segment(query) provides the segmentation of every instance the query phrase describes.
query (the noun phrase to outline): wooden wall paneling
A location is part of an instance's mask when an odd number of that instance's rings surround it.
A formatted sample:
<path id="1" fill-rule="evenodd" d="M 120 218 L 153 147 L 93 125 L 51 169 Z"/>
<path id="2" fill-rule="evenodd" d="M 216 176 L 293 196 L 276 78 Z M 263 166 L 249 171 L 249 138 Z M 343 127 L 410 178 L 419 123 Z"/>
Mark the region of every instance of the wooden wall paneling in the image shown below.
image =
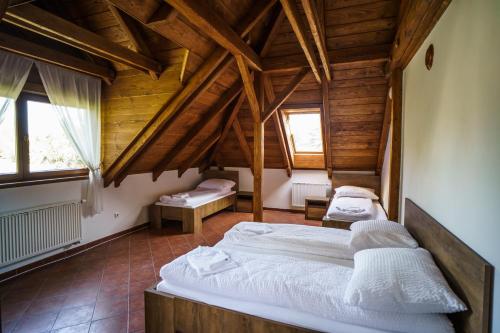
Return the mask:
<path id="1" fill-rule="evenodd" d="M 242 91 L 238 99 L 234 105 L 226 121 L 225 122 L 224 127 L 222 131 L 221 136 L 215 147 L 211 153 L 205 165 L 208 168 L 212 163 L 216 155 L 217 155 L 226 139 L 232 127 L 233 122 L 237 119 L 238 113 L 242 105 L 246 98 L 246 94 Z"/>
<path id="2" fill-rule="evenodd" d="M 302 68 L 294 77 L 285 89 L 279 93 L 276 97 L 266 108 L 263 115 L 262 120 L 264 122 L 268 120 L 272 115 L 289 97 L 295 90 L 299 85 L 309 71 L 307 68 Z"/>
<path id="3" fill-rule="evenodd" d="M 87 52 L 109 60 L 116 61 L 145 72 L 152 71 L 156 73 L 161 73 L 161 64 L 152 59 L 130 50 L 103 37 L 41 9 L 31 4 L 10 8 L 5 15 L 4 20 L 9 23 L 22 28 L 75 47 Z"/>
<path id="4" fill-rule="evenodd" d="M 279 32 L 279 29 L 285 18 L 285 14 L 283 10 L 281 8 L 271 28 L 267 34 L 267 38 L 260 52 L 260 54 L 261 58 L 267 56 L 267 55 L 273 44 Z"/>
<path id="5" fill-rule="evenodd" d="M 330 129 L 331 119 L 330 113 L 329 90 L 329 81 L 325 78 L 322 82 L 322 116 L 323 134 L 323 138 L 324 160 L 327 171 L 329 178 L 332 174 L 332 167 L 331 154 L 332 150 Z"/>
<path id="6" fill-rule="evenodd" d="M 380 137 L 378 156 L 377 162 L 376 173 L 379 174 L 381 173 L 383 167 L 384 159 L 390 127 L 391 122 L 392 106 L 392 101 L 390 97 L 390 92 L 389 94 L 391 88 L 389 87 L 386 99 L 385 110 L 383 118 L 383 125 Z"/>
<path id="7" fill-rule="evenodd" d="M 314 50 L 312 46 L 309 38 L 306 34 L 306 31 L 303 22 L 296 4 L 294 0 L 280 0 L 286 15 L 304 52 L 305 56 L 310 67 L 314 74 L 317 81 L 321 82 L 320 72 L 319 67 Z"/>
<path id="8" fill-rule="evenodd" d="M 253 163 L 253 159 L 251 151 L 240 124 L 237 118 L 233 120 L 232 127 L 235 134 L 244 157 L 248 165 L 252 172 L 253 173 L 254 172 Z"/>
<path id="9" fill-rule="evenodd" d="M 166 0 L 168 3 L 188 19 L 192 24 L 212 38 L 223 47 L 235 55 L 241 55 L 245 58 L 249 65 L 258 70 L 262 70 L 259 56 L 255 52 L 220 16 L 203 3 L 193 0 Z"/>
<path id="10" fill-rule="evenodd" d="M 9 4 L 9 0 L 0 0 L 0 21 L 1 21 L 6 11 Z"/>
<path id="11" fill-rule="evenodd" d="M 403 71 L 399 67 L 393 70 L 391 77 L 392 97 L 392 131 L 391 154 L 390 174 L 389 183 L 389 199 L 388 216 L 390 220 L 399 221 L 400 187 L 401 152 L 402 115 L 403 82 Z"/>
<path id="12" fill-rule="evenodd" d="M 323 14 L 323 7 L 320 11 L 318 8 L 315 0 L 301 0 L 302 4 L 309 26 L 311 32 L 313 36 L 319 55 L 321 62 L 323 66 L 323 71 L 328 81 L 332 78 L 330 70 L 330 61 L 328 57 L 327 45 L 325 40 L 324 21 L 324 17 L 319 13 Z"/>
<path id="13" fill-rule="evenodd" d="M 198 164 L 200 161 L 207 153 L 217 142 L 220 138 L 221 134 L 221 130 L 217 130 L 204 141 L 203 145 L 193 152 L 180 166 L 178 170 L 178 177 L 181 177 L 188 169 L 194 165 Z"/>
<path id="14" fill-rule="evenodd" d="M 53 64 L 101 78 L 107 83 L 111 83 L 115 77 L 115 73 L 108 68 L 64 53 L 56 51 L 50 48 L 21 39 L 2 32 L 0 32 L 0 49 L 8 51 L 31 58 Z"/>
<path id="15" fill-rule="evenodd" d="M 282 154 L 285 167 L 288 176 L 291 177 L 292 171 L 292 167 L 290 163 L 290 159 L 288 155 L 287 144 L 288 146 L 287 138 L 286 138 L 280 121 L 277 112 L 274 112 L 272 117 L 275 130 L 276 130 L 276 134 L 278 138 L 280 149 Z M 264 74 L 263 77 L 264 90 L 267 97 L 269 103 L 275 100 L 276 96 L 275 97 L 273 86 L 271 80 L 268 75 Z"/>
<path id="16" fill-rule="evenodd" d="M 109 9 L 119 25 L 122 30 L 127 36 L 134 50 L 150 58 L 154 58 L 152 53 L 151 53 L 150 49 L 140 31 L 136 25 L 137 23 L 131 18 L 117 8 L 113 5 L 109 4 Z M 152 71 L 148 71 L 151 77 L 156 80 L 158 79 L 158 73 Z"/>
<path id="17" fill-rule="evenodd" d="M 391 70 L 400 67 L 404 69 L 413 57 L 441 16 L 451 2 L 451 0 L 433 0 L 431 1 L 411 1 L 406 5 L 401 7 L 402 12 L 401 19 L 393 45 L 392 54 Z"/>
<path id="18" fill-rule="evenodd" d="M 177 143 L 153 168 L 153 181 L 156 181 L 163 171 L 169 167 L 169 164 L 174 158 L 177 155 L 187 146 L 200 135 L 203 133 L 207 125 L 210 124 L 219 113 L 224 111 L 229 104 L 239 95 L 242 89 L 242 85 L 241 82 L 237 82 L 221 97 L 215 105 L 210 108 L 210 109 Z"/>

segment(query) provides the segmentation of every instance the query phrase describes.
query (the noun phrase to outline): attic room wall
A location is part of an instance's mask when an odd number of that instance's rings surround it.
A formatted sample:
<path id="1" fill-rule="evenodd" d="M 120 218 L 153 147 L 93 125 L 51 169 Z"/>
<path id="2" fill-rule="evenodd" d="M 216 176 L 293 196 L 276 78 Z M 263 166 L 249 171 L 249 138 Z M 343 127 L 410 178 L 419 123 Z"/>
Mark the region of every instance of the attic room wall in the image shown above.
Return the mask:
<path id="1" fill-rule="evenodd" d="M 147 207 L 158 199 L 160 195 L 167 193 L 173 193 L 193 188 L 201 179 L 197 169 L 190 169 L 179 179 L 176 171 L 166 171 L 158 181 L 153 182 L 150 174 L 132 175 L 126 178 L 118 188 L 111 186 L 104 189 L 104 197 L 103 201 L 104 211 L 92 218 L 82 218 L 82 233 L 83 238 L 82 245 L 107 236 L 148 222 L 148 216 Z M 0 190 L 0 213 L 59 202 L 81 200 L 81 193 L 86 181 L 73 181 L 30 186 L 9 188 Z M 56 251 L 1 269 L 0 273 L 6 272 L 29 263 L 60 252 Z M 114 218 L 114 213 L 119 213 L 118 217 Z"/>
<path id="2" fill-rule="evenodd" d="M 500 40 L 495 32 L 500 31 L 500 3 L 496 0 L 473 1 L 465 0 L 453 0 L 404 72 L 403 139 L 403 164 L 402 197 L 411 199 L 493 265 L 496 269 L 491 332 L 500 332 L 500 295 L 499 280 L 500 255 L 498 207 L 500 192 L 499 166 L 500 162 L 500 97 L 498 87 Z M 434 46 L 434 63 L 430 72 L 426 69 L 424 61 L 427 48 L 431 42 Z"/>

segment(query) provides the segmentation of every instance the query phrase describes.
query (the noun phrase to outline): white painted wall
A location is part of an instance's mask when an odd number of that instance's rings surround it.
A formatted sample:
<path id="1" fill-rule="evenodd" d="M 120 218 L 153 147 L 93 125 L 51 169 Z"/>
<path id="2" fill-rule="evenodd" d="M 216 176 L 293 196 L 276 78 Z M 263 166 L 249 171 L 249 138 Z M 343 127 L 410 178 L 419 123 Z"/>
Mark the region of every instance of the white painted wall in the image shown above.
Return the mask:
<path id="1" fill-rule="evenodd" d="M 381 195 L 380 200 L 382 205 L 386 212 L 388 212 L 389 195 L 390 175 L 391 150 L 392 144 L 392 123 L 389 130 L 386 148 L 384 156 L 383 166 L 381 172 Z"/>
<path id="2" fill-rule="evenodd" d="M 295 182 L 308 182 L 320 184 L 331 184 L 331 182 L 326 171 L 322 170 L 293 170 L 291 177 L 288 177 L 284 169 L 264 169 L 263 176 L 263 204 L 265 208 L 297 209 L 297 207 L 292 207 L 291 203 L 292 183 Z M 240 186 L 240 190 L 247 191 L 253 191 L 253 176 L 249 168 L 226 168 L 226 170 L 239 170 Z"/>
<path id="3" fill-rule="evenodd" d="M 147 206 L 156 201 L 161 194 L 190 189 L 200 182 L 201 178 L 196 168 L 188 170 L 180 179 L 177 175 L 177 171 L 165 171 L 157 181 L 153 183 L 151 174 L 145 174 L 129 175 L 117 189 L 112 185 L 104 189 L 104 212 L 91 218 L 84 218 L 82 222 L 82 245 L 107 236 L 130 228 L 148 222 Z M 74 200 L 81 200 L 81 193 L 86 181 L 74 181 L 4 189 L 0 189 L 0 212 L 10 211 L 59 202 Z M 49 254 L 5 268 L 0 269 L 0 273 L 59 252 L 55 251 Z M 118 217 L 114 219 L 114 213 L 119 213 Z"/>
<path id="4" fill-rule="evenodd" d="M 404 89 L 403 168 L 402 196 L 410 198 L 497 268 L 493 309 L 493 332 L 500 332 L 500 290 L 498 272 L 500 265 L 500 222 L 499 218 L 500 184 L 500 0 L 454 0 L 406 69 L 404 75 Z M 424 60 L 425 52 L 431 42 L 435 46 L 434 65 L 431 71 L 425 69 Z"/>

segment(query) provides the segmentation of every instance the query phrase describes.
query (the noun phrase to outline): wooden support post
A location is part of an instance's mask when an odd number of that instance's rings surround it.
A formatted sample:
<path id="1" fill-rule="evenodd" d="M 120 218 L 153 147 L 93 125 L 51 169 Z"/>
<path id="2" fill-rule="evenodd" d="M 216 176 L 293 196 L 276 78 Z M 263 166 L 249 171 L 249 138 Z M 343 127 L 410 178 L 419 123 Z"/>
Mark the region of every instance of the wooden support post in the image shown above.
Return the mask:
<path id="1" fill-rule="evenodd" d="M 322 111 L 323 135 L 325 164 L 329 178 L 332 176 L 332 166 L 331 143 L 330 124 L 331 122 L 330 117 L 329 84 L 328 80 L 324 79 L 322 82 Z"/>
<path id="2" fill-rule="evenodd" d="M 402 68 L 397 68 L 393 70 L 391 77 L 391 82 L 393 102 L 392 113 L 392 133 L 391 156 L 389 190 L 389 204 L 388 211 L 389 219 L 390 219 L 398 222 L 400 194 L 401 147 L 402 119 L 402 96 L 403 92 L 402 81 Z"/>
<path id="3" fill-rule="evenodd" d="M 254 144 L 253 150 L 254 166 L 254 184 L 253 207 L 253 221 L 263 221 L 263 208 L 262 187 L 264 163 L 264 123 L 262 120 L 262 113 L 259 111 L 263 109 L 264 99 L 262 76 L 262 73 L 258 73 L 256 78 L 259 86 L 259 97 L 258 112 L 255 113 L 254 122 L 253 138 Z"/>

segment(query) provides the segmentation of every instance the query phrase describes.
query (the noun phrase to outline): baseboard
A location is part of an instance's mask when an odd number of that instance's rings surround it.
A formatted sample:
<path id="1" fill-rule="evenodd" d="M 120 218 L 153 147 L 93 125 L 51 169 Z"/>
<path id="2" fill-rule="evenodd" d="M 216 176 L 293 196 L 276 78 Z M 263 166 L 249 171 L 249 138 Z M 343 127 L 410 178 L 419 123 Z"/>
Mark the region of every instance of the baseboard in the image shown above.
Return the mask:
<path id="1" fill-rule="evenodd" d="M 285 212 L 296 213 L 305 214 L 305 210 L 291 209 L 277 208 L 267 207 L 263 207 L 264 210 L 271 210 Z"/>
<path id="2" fill-rule="evenodd" d="M 56 254 L 28 264 L 26 265 L 0 274 L 0 283 L 4 282 L 8 280 L 29 272 L 36 270 L 51 264 L 68 258 L 78 254 L 82 253 L 102 244 L 146 228 L 149 226 L 149 222 L 148 222 L 107 236 L 91 242 L 77 246 Z"/>

